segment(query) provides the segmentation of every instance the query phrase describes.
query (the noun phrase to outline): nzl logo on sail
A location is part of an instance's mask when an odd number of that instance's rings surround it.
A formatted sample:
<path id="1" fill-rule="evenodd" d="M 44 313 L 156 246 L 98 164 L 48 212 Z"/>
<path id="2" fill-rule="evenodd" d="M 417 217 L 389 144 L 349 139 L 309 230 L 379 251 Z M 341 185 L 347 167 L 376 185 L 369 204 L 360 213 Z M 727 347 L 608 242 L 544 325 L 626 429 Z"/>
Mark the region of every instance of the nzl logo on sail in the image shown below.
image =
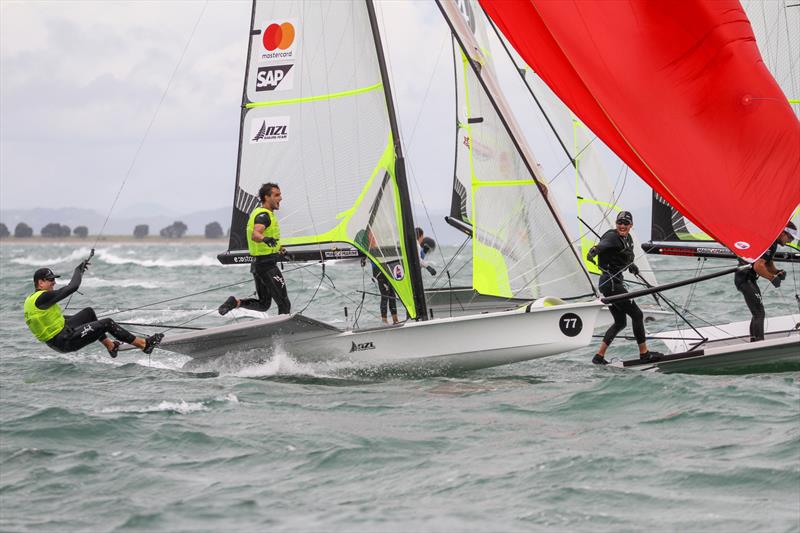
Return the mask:
<path id="1" fill-rule="evenodd" d="M 251 125 L 250 144 L 284 142 L 289 140 L 289 134 L 290 116 L 279 117 L 257 118 L 252 120 Z"/>

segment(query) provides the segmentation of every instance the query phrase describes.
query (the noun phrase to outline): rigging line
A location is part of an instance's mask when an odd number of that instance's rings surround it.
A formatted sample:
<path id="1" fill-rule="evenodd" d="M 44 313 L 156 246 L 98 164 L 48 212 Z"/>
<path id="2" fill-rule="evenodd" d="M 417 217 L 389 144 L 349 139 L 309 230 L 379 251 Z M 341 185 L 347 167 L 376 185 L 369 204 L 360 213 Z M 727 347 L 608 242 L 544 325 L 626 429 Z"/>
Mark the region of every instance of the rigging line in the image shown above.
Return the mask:
<path id="1" fill-rule="evenodd" d="M 214 287 L 201 291 L 155 302 L 132 308 L 124 309 L 113 312 L 102 316 L 107 317 L 126 312 L 147 308 L 151 306 L 178 300 L 205 293 L 211 292 L 225 288 L 231 287 L 243 284 L 252 280 L 247 279 L 238 282 L 226 285 Z"/>
<path id="2" fill-rule="evenodd" d="M 183 60 L 208 4 L 208 0 L 206 0 L 196 21 L 193 27 L 189 37 L 174 68 L 142 138 L 141 139 L 114 199 L 108 211 L 103 224 L 100 230 L 97 234 L 92 248 L 95 248 L 109 220 L 115 206 L 138 159 L 140 153 L 152 127 L 157 117 L 175 76 Z"/>
<path id="3" fill-rule="evenodd" d="M 413 157 L 409 153 L 406 159 L 406 164 L 409 170 L 414 184 L 416 195 L 420 200 L 432 233 L 438 243 L 439 238 L 434 226 L 422 192 L 416 177 L 416 171 L 414 167 Z M 432 86 L 435 74 L 437 71 L 447 41 L 445 33 L 441 41 L 440 47 L 435 64 L 431 73 L 428 77 L 428 83 L 424 94 L 420 104 L 420 109 L 424 108 Z M 407 151 L 410 149 L 422 115 L 420 111 L 417 115 L 406 146 Z M 384 29 L 383 35 L 387 35 L 387 49 L 389 48 L 388 35 L 385 30 L 385 25 L 382 11 L 381 18 Z M 440 254 L 444 263 L 445 259 L 443 252 L 440 247 Z M 392 80 L 393 85 L 395 80 Z"/>

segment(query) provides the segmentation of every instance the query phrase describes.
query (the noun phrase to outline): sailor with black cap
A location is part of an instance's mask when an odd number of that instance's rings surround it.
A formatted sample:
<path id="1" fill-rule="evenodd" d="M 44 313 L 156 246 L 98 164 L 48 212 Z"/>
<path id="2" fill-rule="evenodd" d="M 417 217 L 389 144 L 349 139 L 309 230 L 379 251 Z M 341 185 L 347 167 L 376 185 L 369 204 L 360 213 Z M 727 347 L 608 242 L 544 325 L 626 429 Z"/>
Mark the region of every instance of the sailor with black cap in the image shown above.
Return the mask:
<path id="1" fill-rule="evenodd" d="M 639 270 L 634 261 L 634 243 L 630 233 L 633 223 L 633 215 L 628 211 L 620 211 L 616 219 L 616 227 L 603 234 L 598 244 L 591 248 L 587 255 L 587 260 L 592 261 L 597 257 L 599 267 L 602 271 L 599 281 L 599 288 L 604 297 L 628 293 L 623 277 L 623 272 L 627 270 L 634 275 L 638 275 Z M 608 364 L 604 356 L 608 347 L 616 336 L 627 324 L 626 316 L 631 316 L 634 335 L 639 347 L 640 359 L 644 361 L 657 361 L 663 354 L 649 351 L 646 342 L 643 313 L 633 299 L 609 304 L 609 309 L 615 321 L 606 332 L 597 353 L 591 361 L 596 364 Z"/>
<path id="2" fill-rule="evenodd" d="M 764 340 L 764 331 L 765 311 L 760 290 L 756 282 L 759 276 L 769 280 L 776 289 L 786 277 L 786 272 L 777 268 L 773 261 L 778 245 L 784 245 L 798 238 L 797 226 L 790 220 L 769 249 L 754 262 L 751 269 L 742 271 L 737 271 L 734 277 L 734 283 L 736 287 L 743 295 L 752 316 L 749 329 L 751 342 Z M 739 264 L 746 264 L 745 260 L 739 259 Z"/>
<path id="3" fill-rule="evenodd" d="M 68 285 L 59 289 L 55 289 L 57 275 L 49 268 L 40 268 L 34 274 L 33 279 L 35 291 L 27 297 L 24 303 L 24 315 L 26 324 L 37 339 L 47 344 L 50 348 L 63 353 L 76 351 L 96 341 L 100 341 L 107 349 L 111 357 L 116 357 L 120 342 L 107 339 L 106 332 L 110 334 L 120 341 L 136 346 L 149 355 L 163 338 L 163 334 L 158 333 L 146 338 L 136 337 L 109 318 L 98 319 L 92 307 L 86 308 L 69 317 L 64 316 L 58 302 L 76 292 L 81 283 L 83 273 L 89 268 L 89 261 L 85 260 L 76 267 Z"/>

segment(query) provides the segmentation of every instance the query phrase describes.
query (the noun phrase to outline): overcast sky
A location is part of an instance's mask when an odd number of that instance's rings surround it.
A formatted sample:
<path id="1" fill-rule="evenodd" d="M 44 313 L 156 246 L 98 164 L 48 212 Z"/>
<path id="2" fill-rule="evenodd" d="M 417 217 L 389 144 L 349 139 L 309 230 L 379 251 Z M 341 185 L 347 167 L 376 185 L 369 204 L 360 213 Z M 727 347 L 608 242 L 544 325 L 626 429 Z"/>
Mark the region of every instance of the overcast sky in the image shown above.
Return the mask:
<path id="1" fill-rule="evenodd" d="M 167 204 L 180 213 L 229 205 L 235 178 L 239 116 L 251 4 L 250 0 L 172 1 L 0 1 L 0 209 L 43 207 L 87 207 L 106 213 L 130 168 L 130 174 L 112 217 L 129 215 L 141 203 Z M 448 30 L 433 1 L 378 1 L 378 13 L 388 57 L 415 204 L 422 194 L 429 209 L 445 212 L 449 206 L 452 174 L 454 113 L 451 50 Z M 557 148 L 537 137 L 545 124 L 535 116 L 529 99 L 515 100 L 523 92 L 518 78 L 511 76 L 506 88 L 517 115 L 549 180 L 560 176 L 564 161 Z M 649 189 L 632 177 L 626 186 L 627 208 L 649 217 Z M 566 185 L 561 192 L 562 203 L 574 203 L 574 192 Z M 575 209 L 566 204 L 561 211 Z"/>

